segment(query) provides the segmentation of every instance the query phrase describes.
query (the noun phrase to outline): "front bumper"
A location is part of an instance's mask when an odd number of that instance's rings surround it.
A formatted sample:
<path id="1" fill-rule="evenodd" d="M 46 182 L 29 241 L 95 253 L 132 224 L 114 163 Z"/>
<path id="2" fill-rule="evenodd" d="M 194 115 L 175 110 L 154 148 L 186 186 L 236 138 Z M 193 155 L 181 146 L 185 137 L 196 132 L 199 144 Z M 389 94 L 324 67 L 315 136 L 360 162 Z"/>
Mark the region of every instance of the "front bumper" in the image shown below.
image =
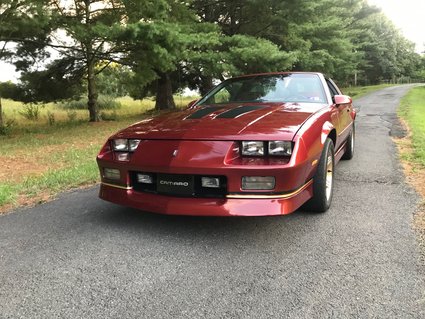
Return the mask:
<path id="1" fill-rule="evenodd" d="M 121 205 L 155 213 L 174 215 L 209 216 L 259 216 L 282 215 L 291 213 L 312 197 L 313 192 L 312 187 L 312 179 L 300 188 L 288 193 L 276 195 L 229 195 L 225 198 L 194 198 L 178 197 L 138 192 L 134 191 L 130 186 L 126 187 L 105 183 L 101 184 L 99 197 L 105 200 Z"/>
<path id="2" fill-rule="evenodd" d="M 315 164 L 306 158 L 305 151 L 298 152 L 301 143 L 296 143 L 293 156 L 290 161 L 286 160 L 239 159 L 233 156 L 234 142 L 230 141 L 141 141 L 138 149 L 131 157 L 130 162 L 117 162 L 106 144 L 97 159 L 102 179 L 100 198 L 118 204 L 146 211 L 164 214 L 207 216 L 258 216 L 290 214 L 313 196 L 311 173 L 312 168 Z M 162 192 L 155 189 L 149 191 L 141 189 L 134 179 L 134 172 L 161 174 L 176 174 L 198 176 L 223 176 L 226 185 L 224 191 L 216 196 L 203 196 L 195 191 L 194 196 L 179 196 L 175 194 L 166 195 Z M 271 191 L 247 191 L 242 189 L 241 183 L 243 176 L 275 176 L 275 188 Z M 114 181 L 105 178 L 104 168 L 112 168 L 120 171 L 120 178 Z M 178 149 L 178 156 L 171 155 Z"/>

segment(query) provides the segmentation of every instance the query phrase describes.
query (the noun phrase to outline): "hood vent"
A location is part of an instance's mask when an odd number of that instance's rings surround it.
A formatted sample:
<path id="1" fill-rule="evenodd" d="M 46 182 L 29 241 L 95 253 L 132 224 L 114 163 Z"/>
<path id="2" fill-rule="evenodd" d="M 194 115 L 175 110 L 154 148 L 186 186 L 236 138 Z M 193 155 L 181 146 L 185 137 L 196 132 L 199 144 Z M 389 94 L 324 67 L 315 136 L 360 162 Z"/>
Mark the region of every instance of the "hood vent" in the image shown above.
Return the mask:
<path id="1" fill-rule="evenodd" d="M 222 113 L 217 116 L 216 119 L 221 118 L 226 118 L 228 119 L 235 118 L 249 112 L 264 108 L 264 106 L 241 106 Z"/>
<path id="2" fill-rule="evenodd" d="M 215 106 L 212 107 L 205 107 L 198 110 L 191 114 L 190 116 L 186 117 L 186 119 L 199 119 L 203 118 L 203 117 L 215 112 L 222 108 L 222 107 Z"/>

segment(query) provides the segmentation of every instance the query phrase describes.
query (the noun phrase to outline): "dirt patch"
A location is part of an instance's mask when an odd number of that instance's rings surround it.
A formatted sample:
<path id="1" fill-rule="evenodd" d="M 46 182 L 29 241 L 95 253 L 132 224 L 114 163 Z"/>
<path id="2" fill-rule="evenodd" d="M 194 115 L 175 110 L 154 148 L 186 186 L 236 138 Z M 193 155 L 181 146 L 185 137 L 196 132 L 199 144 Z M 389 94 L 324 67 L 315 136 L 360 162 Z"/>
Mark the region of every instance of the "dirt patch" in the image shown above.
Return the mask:
<path id="1" fill-rule="evenodd" d="M 402 156 L 401 161 L 405 176 L 406 176 L 406 180 L 417 192 L 422 198 L 422 200 L 419 206 L 419 210 L 415 216 L 414 221 L 414 227 L 421 232 L 421 236 L 425 238 L 425 167 L 419 164 L 403 159 L 403 157 L 411 155 L 413 152 L 413 148 L 411 140 L 411 133 L 405 121 L 400 118 L 400 122 L 403 127 L 403 129 L 406 133 L 406 136 L 402 138 L 393 138 L 398 148 L 399 152 Z"/>
<path id="2" fill-rule="evenodd" d="M 23 194 L 19 195 L 15 202 L 1 206 L 0 207 L 0 215 L 10 213 L 13 209 L 27 207 L 32 207 L 38 204 L 45 203 L 55 199 L 56 194 L 48 192 L 49 191 L 45 191 L 36 194 L 36 195 L 30 197 L 30 196 Z M 72 189 L 83 189 L 91 187 L 97 183 L 86 183 L 88 184 L 83 184 L 78 187 Z"/>
<path id="3" fill-rule="evenodd" d="M 0 170 L 0 182 L 7 182 L 18 183 L 29 177 L 35 176 L 39 176 L 51 169 L 57 169 L 63 166 L 60 162 L 52 163 L 50 155 L 55 152 L 59 152 L 63 150 L 63 146 L 59 145 L 52 145 L 41 148 L 38 152 L 29 153 L 24 151 L 13 152 L 15 154 L 8 156 L 0 156 L 1 169 Z"/>
<path id="4" fill-rule="evenodd" d="M 0 172 L 0 182 L 17 182 L 22 181 L 25 177 L 32 176 L 36 176 L 40 175 L 47 170 L 46 166 L 34 160 L 28 160 L 15 156 L 5 157 L 7 156 L 0 156 L 0 162 L 2 165 Z"/>

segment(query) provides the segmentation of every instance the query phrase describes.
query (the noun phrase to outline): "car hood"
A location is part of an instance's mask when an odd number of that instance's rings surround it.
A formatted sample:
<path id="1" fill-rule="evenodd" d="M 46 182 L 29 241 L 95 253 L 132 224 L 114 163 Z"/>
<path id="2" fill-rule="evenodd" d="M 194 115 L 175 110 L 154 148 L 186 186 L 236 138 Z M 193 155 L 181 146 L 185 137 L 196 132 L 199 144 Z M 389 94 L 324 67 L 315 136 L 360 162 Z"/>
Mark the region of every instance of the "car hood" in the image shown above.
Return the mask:
<path id="1" fill-rule="evenodd" d="M 156 117 L 146 119 L 131 126 L 117 133 L 113 138 L 167 139 L 202 140 L 249 140 L 282 139 L 291 140 L 298 129 L 312 114 L 325 107 L 327 104 L 309 103 L 256 103 L 242 104 L 213 105 L 202 106 L 178 112 L 173 112 Z"/>

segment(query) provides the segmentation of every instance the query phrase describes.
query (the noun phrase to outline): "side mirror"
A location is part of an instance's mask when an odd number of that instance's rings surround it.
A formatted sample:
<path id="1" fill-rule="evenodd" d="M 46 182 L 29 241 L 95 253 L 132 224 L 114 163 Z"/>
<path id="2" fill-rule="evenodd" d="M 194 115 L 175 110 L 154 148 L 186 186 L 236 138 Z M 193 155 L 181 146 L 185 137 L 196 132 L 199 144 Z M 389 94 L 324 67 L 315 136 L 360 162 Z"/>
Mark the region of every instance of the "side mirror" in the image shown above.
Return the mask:
<path id="1" fill-rule="evenodd" d="M 200 99 L 195 99 L 197 100 L 194 100 L 188 103 L 187 108 L 192 108 L 199 100 Z"/>
<path id="2" fill-rule="evenodd" d="M 335 95 L 334 98 L 334 102 L 338 107 L 338 105 L 347 104 L 351 104 L 352 102 L 352 98 L 346 95 Z"/>

